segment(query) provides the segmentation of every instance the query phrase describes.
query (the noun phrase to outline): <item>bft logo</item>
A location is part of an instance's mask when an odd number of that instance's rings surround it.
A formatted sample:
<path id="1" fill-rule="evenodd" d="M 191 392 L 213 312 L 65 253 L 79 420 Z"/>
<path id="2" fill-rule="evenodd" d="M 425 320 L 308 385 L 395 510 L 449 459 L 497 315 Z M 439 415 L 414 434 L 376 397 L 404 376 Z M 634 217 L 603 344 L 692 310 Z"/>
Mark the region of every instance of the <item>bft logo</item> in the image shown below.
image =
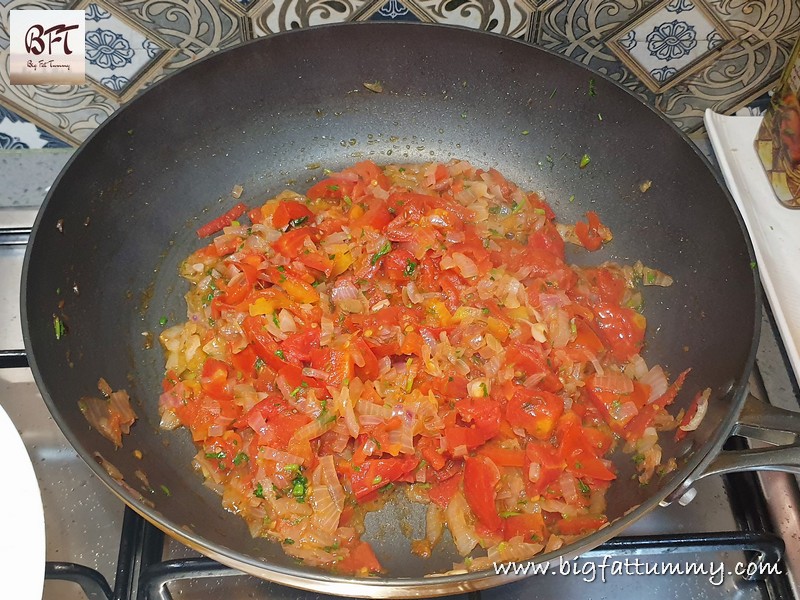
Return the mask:
<path id="1" fill-rule="evenodd" d="M 11 10 L 10 15 L 10 78 L 11 84 L 85 84 L 85 10 Z"/>
<path id="2" fill-rule="evenodd" d="M 25 47 L 27 52 L 39 56 L 47 50 L 47 54 L 51 55 L 54 53 L 53 48 L 55 43 L 57 51 L 59 42 L 63 54 L 68 55 L 73 53 L 69 46 L 68 34 L 72 30 L 78 29 L 80 25 L 74 25 L 58 24 L 46 30 L 40 25 L 36 24 L 29 28 L 25 37 Z"/>

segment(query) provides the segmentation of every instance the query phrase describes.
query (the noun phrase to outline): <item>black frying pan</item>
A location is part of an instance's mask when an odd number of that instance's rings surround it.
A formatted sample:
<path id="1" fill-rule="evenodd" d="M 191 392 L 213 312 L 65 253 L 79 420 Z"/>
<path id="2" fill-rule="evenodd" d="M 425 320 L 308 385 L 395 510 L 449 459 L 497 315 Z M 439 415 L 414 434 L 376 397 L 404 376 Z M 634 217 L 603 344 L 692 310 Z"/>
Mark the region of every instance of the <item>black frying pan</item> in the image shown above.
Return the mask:
<path id="1" fill-rule="evenodd" d="M 185 432 L 160 432 L 157 403 L 164 362 L 158 344 L 147 350 L 143 332 L 159 333 L 162 315 L 175 324 L 184 317 L 185 283 L 176 275 L 179 261 L 200 245 L 193 230 L 232 206 L 231 188 L 242 183 L 245 203 L 256 205 L 291 184 L 302 190 L 323 173 L 317 164 L 336 170 L 367 156 L 379 163 L 464 159 L 486 168 L 493 166 L 526 189 L 542 190 L 563 222 L 573 222 L 595 209 L 616 235 L 613 242 L 595 255 L 575 254 L 575 262 L 641 261 L 670 273 L 677 283 L 668 289 L 647 289 L 645 311 L 650 329 L 645 357 L 675 374 L 690 366 L 694 369 L 674 410 L 685 407 L 697 390 L 712 387 L 712 402 L 703 425 L 678 447 L 665 436 L 664 459 L 678 457 L 679 471 L 644 487 L 630 481 L 631 457 L 619 456 L 619 477 L 608 494 L 611 526 L 552 555 L 570 556 L 601 543 L 653 508 L 716 455 L 738 416 L 757 341 L 759 307 L 752 255 L 737 212 L 703 157 L 671 124 L 617 85 L 563 58 L 513 40 L 461 29 L 405 24 L 361 24 L 317 28 L 273 36 L 211 57 L 153 87 L 101 125 L 65 167 L 39 213 L 25 259 L 22 310 L 25 342 L 34 375 L 54 418 L 81 455 L 127 504 L 173 536 L 220 561 L 277 582 L 332 593 L 378 597 L 440 594 L 492 586 L 506 580 L 484 572 L 423 580 L 424 575 L 449 569 L 458 555 L 445 543 L 427 561 L 413 556 L 397 522 L 410 519 L 419 536 L 422 521 L 414 507 L 397 506 L 369 518 L 367 536 L 390 575 L 373 581 L 336 577 L 296 564 L 274 543 L 251 538 L 243 521 L 226 512 L 189 466 L 195 450 Z M 78 398 L 94 392 L 100 376 L 131 393 L 140 417 L 120 451 L 89 427 L 78 408 Z M 94 460 L 97 452 L 118 468 L 131 488 L 140 489 L 134 470 L 145 471 L 153 489 L 166 484 L 172 495 L 147 494 L 151 506 L 110 477 Z M 68 334 L 56 340 L 52 316 L 63 318 Z M 381 80 L 383 93 L 370 92 L 362 83 Z M 584 152 L 592 157 L 587 169 L 577 167 Z M 639 189 L 645 179 L 654 182 L 646 194 Z"/>

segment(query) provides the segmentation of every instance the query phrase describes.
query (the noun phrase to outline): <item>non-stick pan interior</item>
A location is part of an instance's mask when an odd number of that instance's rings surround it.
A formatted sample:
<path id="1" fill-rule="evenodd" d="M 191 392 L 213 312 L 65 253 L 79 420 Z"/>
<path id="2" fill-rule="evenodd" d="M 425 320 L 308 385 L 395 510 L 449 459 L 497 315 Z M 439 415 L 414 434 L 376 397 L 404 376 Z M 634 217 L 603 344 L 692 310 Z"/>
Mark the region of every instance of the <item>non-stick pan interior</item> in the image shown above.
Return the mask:
<path id="1" fill-rule="evenodd" d="M 273 36 L 214 56 L 156 85 L 100 127 L 64 170 L 40 213 L 26 259 L 22 303 L 26 343 L 35 376 L 58 423 L 88 462 L 97 451 L 124 474 L 126 482 L 156 507 L 152 509 L 118 486 L 118 491 L 141 512 L 223 554 L 266 561 L 268 568 L 305 572 L 272 543 L 251 539 L 243 522 L 225 510 L 189 466 L 195 451 L 185 432 L 160 432 L 157 405 L 164 360 L 156 339 L 164 316 L 171 325 L 183 319 L 186 285 L 177 275 L 178 262 L 200 244 L 193 230 L 234 205 L 230 190 L 237 184 L 244 186 L 243 202 L 254 205 L 287 187 L 303 191 L 328 168 L 335 170 L 367 157 L 379 163 L 466 159 L 483 168 L 494 167 L 525 188 L 543 191 L 562 221 L 573 222 L 594 209 L 614 233 L 614 241 L 595 254 L 573 253 L 578 263 L 641 261 L 672 274 L 676 283 L 669 289 L 649 288 L 645 296 L 649 333 L 646 358 L 675 374 L 688 367 L 694 368 L 676 408 L 685 407 L 699 388 L 712 387 L 713 401 L 704 425 L 679 448 L 665 442 L 665 459 L 683 452 L 690 458 L 718 444 L 733 418 L 740 388 L 751 361 L 756 315 L 755 280 L 741 223 L 728 197 L 693 147 L 666 122 L 618 86 L 564 59 L 519 42 L 460 29 L 401 24 L 364 24 L 320 28 Z M 422 529 L 413 506 L 397 505 L 390 516 L 370 517 L 370 539 L 391 577 L 414 577 L 449 568 L 457 556 L 442 548 L 428 561 L 414 557 L 398 523 L 409 520 L 418 536 Z M 81 396 L 94 393 L 99 376 L 132 393 L 140 419 L 119 451 L 88 426 L 76 403 Z M 612 519 L 666 491 L 678 478 L 669 476 L 644 487 L 630 480 L 631 458 L 621 457 L 621 476 L 608 495 Z M 64 319 L 68 332 L 58 341 L 53 330 L 54 314 Z M 146 491 L 134 471 L 144 471 L 154 492 Z M 383 92 L 373 92 L 363 84 L 380 81 Z M 584 153 L 591 158 L 585 169 L 578 166 Z"/>

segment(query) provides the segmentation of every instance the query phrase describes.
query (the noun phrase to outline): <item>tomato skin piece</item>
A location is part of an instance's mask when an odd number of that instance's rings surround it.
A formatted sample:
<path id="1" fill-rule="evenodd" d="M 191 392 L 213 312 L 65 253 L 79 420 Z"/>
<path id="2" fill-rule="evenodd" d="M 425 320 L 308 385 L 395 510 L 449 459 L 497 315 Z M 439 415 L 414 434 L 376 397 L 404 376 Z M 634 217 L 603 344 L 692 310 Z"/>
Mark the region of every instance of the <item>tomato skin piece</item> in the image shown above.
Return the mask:
<path id="1" fill-rule="evenodd" d="M 465 458 L 464 475 L 464 491 L 466 500 L 473 513 L 481 524 L 492 532 L 500 531 L 504 524 L 498 513 L 496 506 L 497 486 L 500 480 L 500 473 L 498 468 L 488 457 L 479 455 L 475 457 L 469 457 Z"/>
<path id="2" fill-rule="evenodd" d="M 282 230 L 294 222 L 304 219 L 303 224 L 311 224 L 314 220 L 314 213 L 306 206 L 298 201 L 290 200 L 281 200 L 272 216 L 272 226 L 276 229 Z"/>
<path id="3" fill-rule="evenodd" d="M 280 356 L 280 348 L 267 331 L 264 324 L 264 317 L 261 316 L 257 317 L 247 316 L 242 323 L 243 329 L 255 352 L 264 362 L 274 370 L 278 371 L 284 367 L 288 362 Z"/>
<path id="4" fill-rule="evenodd" d="M 540 440 L 545 440 L 549 438 L 555 428 L 557 422 L 564 410 L 564 402 L 559 396 L 545 391 L 528 390 L 520 387 L 506 406 L 506 418 L 511 425 L 524 428 L 527 433 Z"/>
<path id="5" fill-rule="evenodd" d="M 646 326 L 646 320 L 641 314 L 630 308 L 607 303 L 600 303 L 594 307 L 596 317 L 595 322 L 595 328 L 615 358 L 620 361 L 627 361 L 634 355 L 639 353 L 643 345 Z"/>
<path id="6" fill-rule="evenodd" d="M 216 233 L 229 226 L 237 219 L 247 211 L 247 206 L 242 203 L 238 203 L 227 212 L 199 228 L 196 232 L 199 238 L 204 238 Z"/>

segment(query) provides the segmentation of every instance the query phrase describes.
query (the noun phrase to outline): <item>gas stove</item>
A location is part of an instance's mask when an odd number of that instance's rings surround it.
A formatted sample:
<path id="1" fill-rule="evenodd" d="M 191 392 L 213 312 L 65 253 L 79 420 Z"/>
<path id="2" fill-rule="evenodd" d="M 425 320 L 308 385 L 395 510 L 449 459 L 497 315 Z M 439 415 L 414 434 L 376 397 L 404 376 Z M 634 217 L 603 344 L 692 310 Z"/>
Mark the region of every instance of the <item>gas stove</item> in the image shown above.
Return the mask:
<path id="1" fill-rule="evenodd" d="M 163 534 L 124 506 L 77 456 L 52 419 L 26 366 L 19 319 L 19 284 L 27 236 L 46 186 L 56 175 L 65 155 L 0 156 L 4 179 L 16 172 L 36 174 L 43 188 L 8 188 L 0 214 L 0 318 L 6 325 L 0 333 L 0 402 L 22 436 L 34 467 L 43 499 L 46 535 L 45 600 L 128 600 L 288 598 L 303 600 L 325 596 L 287 588 L 244 575 L 201 556 Z M 548 565 L 544 573 L 489 590 L 464 594 L 463 598 L 494 600 L 564 597 L 605 598 L 647 597 L 652 598 L 799 598 L 796 578 L 800 577 L 800 507 L 796 477 L 781 473 L 746 473 L 704 479 L 696 484 L 696 497 L 684 507 L 677 503 L 650 513 L 617 538 L 575 561 Z M 785 409 L 800 410 L 798 388 L 765 299 L 761 339 L 750 389 L 755 395 Z M 743 440 L 731 439 L 728 445 L 741 447 Z"/>

